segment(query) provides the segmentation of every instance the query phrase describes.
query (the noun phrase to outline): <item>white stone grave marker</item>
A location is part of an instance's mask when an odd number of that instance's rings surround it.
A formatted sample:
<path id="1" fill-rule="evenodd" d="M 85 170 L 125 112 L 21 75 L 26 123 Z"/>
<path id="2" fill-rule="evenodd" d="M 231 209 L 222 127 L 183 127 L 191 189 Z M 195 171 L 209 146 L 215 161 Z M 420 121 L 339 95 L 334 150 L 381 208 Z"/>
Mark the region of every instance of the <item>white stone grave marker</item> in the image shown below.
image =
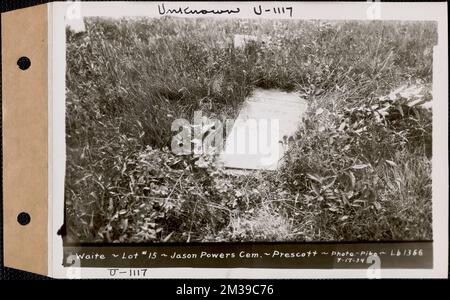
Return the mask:
<path id="1" fill-rule="evenodd" d="M 220 160 L 226 168 L 241 169 L 254 169 L 277 170 L 285 151 L 285 145 L 282 144 L 283 137 L 288 137 L 294 135 L 301 123 L 302 117 L 307 108 L 306 102 L 296 93 L 289 93 L 273 89 L 269 90 L 257 89 L 244 103 L 242 108 L 231 130 L 228 134 L 223 153 L 221 153 Z"/>

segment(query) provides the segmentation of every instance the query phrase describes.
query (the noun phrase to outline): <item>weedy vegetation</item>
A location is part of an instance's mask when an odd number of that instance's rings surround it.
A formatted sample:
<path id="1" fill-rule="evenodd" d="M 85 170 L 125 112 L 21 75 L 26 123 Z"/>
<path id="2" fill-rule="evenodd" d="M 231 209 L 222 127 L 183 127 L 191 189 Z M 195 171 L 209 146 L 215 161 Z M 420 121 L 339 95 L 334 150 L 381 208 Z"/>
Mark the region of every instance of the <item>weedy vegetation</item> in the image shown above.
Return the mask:
<path id="1" fill-rule="evenodd" d="M 432 111 L 421 105 L 432 100 L 431 91 L 433 46 L 437 44 L 436 24 L 431 22 L 389 22 L 385 21 L 347 22 L 223 20 L 169 18 L 153 19 L 125 19 L 85 18 L 87 32 L 76 33 L 67 28 L 66 125 L 67 158 L 65 184 L 67 240 L 79 242 L 331 241 L 380 240 L 419 240 L 432 238 L 431 193 Z M 176 118 L 192 119 L 194 111 L 201 110 L 203 114 L 218 118 L 235 118 L 244 99 L 256 88 L 274 88 L 301 93 L 310 105 L 300 128 L 290 143 L 283 166 L 278 171 L 254 171 L 239 175 L 229 174 L 207 159 L 189 155 L 174 155 L 169 149 L 172 136 L 171 125 Z M 262 37 L 239 48 L 233 46 L 233 34 L 249 34 Z M 402 85 L 406 88 L 390 94 Z"/>

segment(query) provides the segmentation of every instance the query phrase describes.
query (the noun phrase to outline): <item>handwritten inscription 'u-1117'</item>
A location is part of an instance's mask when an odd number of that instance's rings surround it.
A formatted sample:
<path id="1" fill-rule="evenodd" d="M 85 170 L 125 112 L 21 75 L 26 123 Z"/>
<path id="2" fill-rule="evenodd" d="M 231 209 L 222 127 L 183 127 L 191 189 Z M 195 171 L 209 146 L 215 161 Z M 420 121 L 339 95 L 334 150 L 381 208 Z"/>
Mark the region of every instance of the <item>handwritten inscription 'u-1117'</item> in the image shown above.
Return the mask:
<path id="1" fill-rule="evenodd" d="M 255 6 L 253 10 L 256 15 L 269 14 L 271 13 L 276 14 L 288 14 L 290 18 L 293 14 L 293 8 L 291 7 L 277 7 L 265 8 L 260 5 L 256 6 Z"/>
<path id="2" fill-rule="evenodd" d="M 176 7 L 167 7 L 163 4 L 158 5 L 158 11 L 159 15 L 210 15 L 214 15 L 229 14 L 227 15 L 235 14 L 239 14 L 241 10 L 239 7 L 228 9 L 218 9 L 190 8 L 189 6 L 183 7 L 180 6 Z M 261 5 L 253 6 L 253 10 L 256 15 L 262 15 L 273 14 L 293 16 L 293 7 L 285 7 L 281 6 L 277 7 L 264 7 Z"/>

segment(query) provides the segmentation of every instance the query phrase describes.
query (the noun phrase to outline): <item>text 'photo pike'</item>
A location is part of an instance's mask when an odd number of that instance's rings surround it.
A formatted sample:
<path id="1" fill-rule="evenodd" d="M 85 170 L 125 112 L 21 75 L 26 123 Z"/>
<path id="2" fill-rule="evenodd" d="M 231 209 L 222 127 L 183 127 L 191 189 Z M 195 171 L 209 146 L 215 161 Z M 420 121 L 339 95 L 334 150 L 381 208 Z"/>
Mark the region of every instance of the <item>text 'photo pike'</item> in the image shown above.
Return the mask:
<path id="1" fill-rule="evenodd" d="M 66 26 L 66 98 L 65 243 L 175 243 L 401 241 L 432 241 L 432 112 L 433 48 L 437 43 L 437 23 L 432 21 L 371 21 L 217 18 L 164 15 L 160 17 L 84 17 Z"/>

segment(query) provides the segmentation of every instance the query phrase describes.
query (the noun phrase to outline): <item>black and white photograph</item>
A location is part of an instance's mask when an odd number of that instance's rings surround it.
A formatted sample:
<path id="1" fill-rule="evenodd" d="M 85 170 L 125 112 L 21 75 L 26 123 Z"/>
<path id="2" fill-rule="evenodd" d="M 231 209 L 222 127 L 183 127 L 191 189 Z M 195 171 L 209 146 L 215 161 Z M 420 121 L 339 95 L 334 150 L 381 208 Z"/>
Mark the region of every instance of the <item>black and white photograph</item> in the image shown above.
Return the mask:
<path id="1" fill-rule="evenodd" d="M 64 197 L 66 241 L 73 243 L 186 243 L 284 242 L 424 241 L 433 241 L 432 189 L 433 49 L 438 43 L 437 23 L 432 21 L 255 19 L 200 16 L 195 18 L 167 13 L 160 17 L 86 17 L 66 25 L 66 59 L 65 122 L 66 156 Z M 168 4 L 158 9 L 171 12 Z"/>
<path id="2" fill-rule="evenodd" d="M 9 278 L 21 273 L 58 279 L 170 279 L 172 287 L 162 289 L 175 295 L 273 295 L 287 292 L 284 281 L 297 290 L 296 279 L 448 278 L 448 26 L 446 2 L 363 2 L 211 1 L 207 2 L 113 1 L 39 1 L 33 4 L 9 2 L 1 5 L 2 139 L 2 195 L 3 253 L 0 273 Z"/>

